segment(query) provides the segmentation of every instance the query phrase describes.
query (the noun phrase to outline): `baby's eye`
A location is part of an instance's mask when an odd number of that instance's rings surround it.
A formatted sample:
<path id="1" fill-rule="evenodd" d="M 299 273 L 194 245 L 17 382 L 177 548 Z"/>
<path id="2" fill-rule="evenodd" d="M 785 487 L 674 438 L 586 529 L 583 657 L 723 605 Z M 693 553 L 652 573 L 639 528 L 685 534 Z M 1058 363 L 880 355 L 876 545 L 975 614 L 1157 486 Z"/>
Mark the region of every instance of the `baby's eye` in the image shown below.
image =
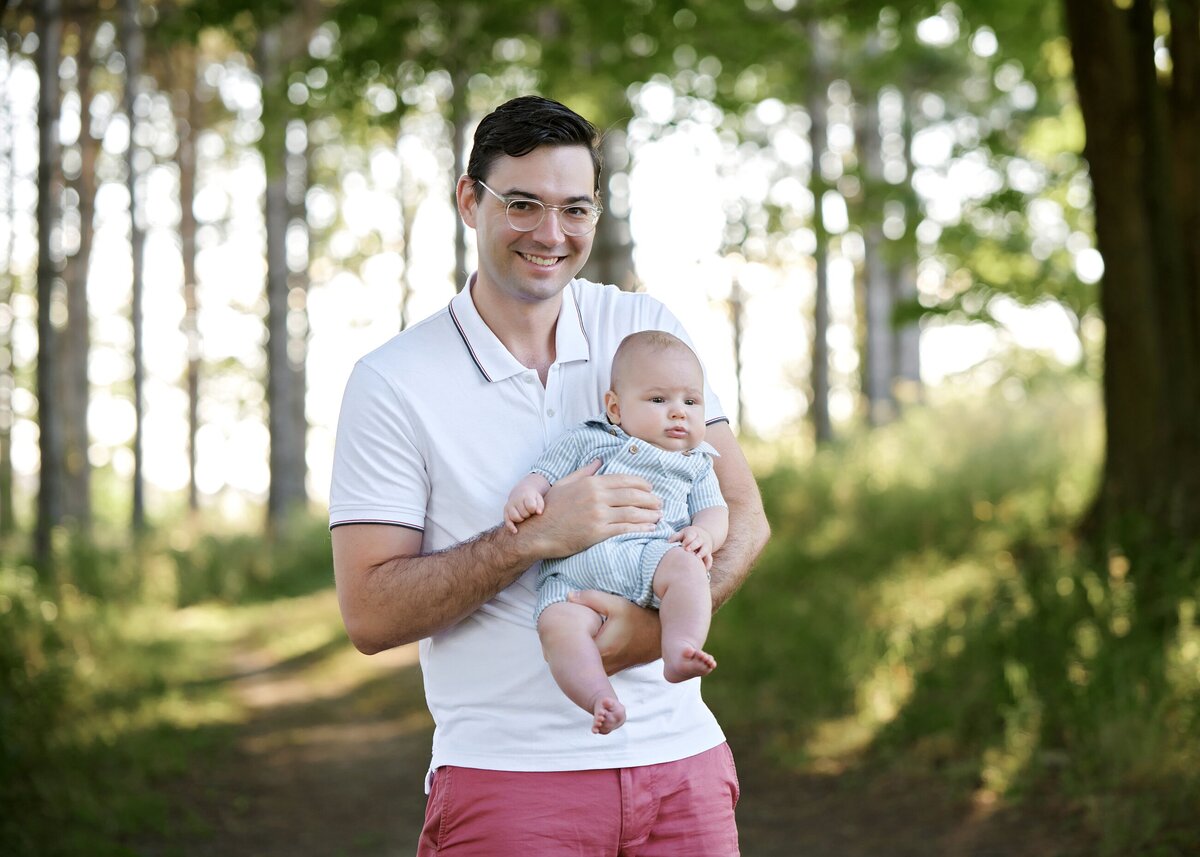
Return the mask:
<path id="1" fill-rule="evenodd" d="M 653 403 L 664 403 L 665 399 L 660 396 L 654 396 L 649 400 Z"/>
<path id="2" fill-rule="evenodd" d="M 694 406 L 700 403 L 695 399 L 690 398 L 685 400 L 685 404 L 689 406 Z"/>

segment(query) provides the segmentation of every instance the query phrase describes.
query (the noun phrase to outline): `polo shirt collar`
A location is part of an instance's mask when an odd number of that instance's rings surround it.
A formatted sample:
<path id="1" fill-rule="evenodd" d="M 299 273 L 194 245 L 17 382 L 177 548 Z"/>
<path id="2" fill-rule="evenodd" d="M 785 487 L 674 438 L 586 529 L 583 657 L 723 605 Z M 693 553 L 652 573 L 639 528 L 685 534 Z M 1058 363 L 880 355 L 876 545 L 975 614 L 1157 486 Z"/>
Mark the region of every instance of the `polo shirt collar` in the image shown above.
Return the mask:
<path id="1" fill-rule="evenodd" d="M 467 284 L 450 302 L 449 309 L 451 317 L 473 361 L 486 380 L 494 382 L 510 378 L 528 370 L 507 349 L 481 317 L 471 297 L 471 292 L 477 276 L 472 274 Z M 556 331 L 556 363 L 590 360 L 590 345 L 575 298 L 572 280 L 564 289 Z"/>

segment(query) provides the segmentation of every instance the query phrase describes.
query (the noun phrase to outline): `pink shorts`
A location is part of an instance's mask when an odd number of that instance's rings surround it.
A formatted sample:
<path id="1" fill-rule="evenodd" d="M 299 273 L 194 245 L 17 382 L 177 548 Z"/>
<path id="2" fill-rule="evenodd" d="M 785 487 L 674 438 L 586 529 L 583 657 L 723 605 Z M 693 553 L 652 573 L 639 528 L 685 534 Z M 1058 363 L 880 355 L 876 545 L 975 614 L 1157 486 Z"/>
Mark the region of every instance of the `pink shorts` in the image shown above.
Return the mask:
<path id="1" fill-rule="evenodd" d="M 558 772 L 509 772 L 445 766 L 436 770 L 417 853 L 418 857 L 498 857 L 505 854 L 526 857 L 737 857 L 739 850 L 734 812 L 740 792 L 732 754 L 724 743 L 708 751 L 676 762 L 630 768 Z"/>

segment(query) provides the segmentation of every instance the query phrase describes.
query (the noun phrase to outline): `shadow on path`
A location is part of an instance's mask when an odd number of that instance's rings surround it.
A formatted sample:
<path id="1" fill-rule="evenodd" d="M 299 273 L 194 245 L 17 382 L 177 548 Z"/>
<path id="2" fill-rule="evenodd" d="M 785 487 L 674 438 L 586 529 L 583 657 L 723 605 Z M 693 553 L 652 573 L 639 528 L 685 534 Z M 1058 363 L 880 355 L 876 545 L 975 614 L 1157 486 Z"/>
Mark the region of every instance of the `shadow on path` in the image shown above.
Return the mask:
<path id="1" fill-rule="evenodd" d="M 132 844 L 135 854 L 151 857 L 396 857 L 414 854 L 424 812 L 423 778 L 429 757 L 432 723 L 425 706 L 415 644 L 366 659 L 344 642 L 284 661 L 256 652 L 242 652 L 232 662 L 229 681 L 251 714 L 229 753 L 203 761 L 192 773 L 166 790 L 174 807 L 171 836 Z M 785 772 L 753 749 L 754 739 L 730 737 L 739 761 L 742 795 L 739 813 L 743 857 L 1065 857 L 1083 854 L 1067 813 L 1034 801 L 1025 810 L 975 805 L 932 776 L 847 773 L 826 776 Z"/>

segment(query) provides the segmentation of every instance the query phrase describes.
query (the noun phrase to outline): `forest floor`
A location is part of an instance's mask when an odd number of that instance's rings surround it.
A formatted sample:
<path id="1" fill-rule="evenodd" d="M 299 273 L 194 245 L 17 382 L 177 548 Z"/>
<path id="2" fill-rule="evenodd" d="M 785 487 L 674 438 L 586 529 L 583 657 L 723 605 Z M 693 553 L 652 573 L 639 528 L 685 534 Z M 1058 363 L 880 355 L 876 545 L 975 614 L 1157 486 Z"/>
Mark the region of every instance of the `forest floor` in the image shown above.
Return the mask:
<path id="1" fill-rule="evenodd" d="M 366 659 L 340 637 L 304 654 L 281 657 L 251 643 L 237 647 L 227 674 L 220 679 L 248 713 L 230 748 L 199 761 L 185 777 L 161 785 L 169 806 L 168 833 L 126 843 L 142 857 L 389 857 L 414 854 L 424 811 L 423 779 L 433 727 L 424 703 L 415 644 Z M 738 814 L 742 853 L 746 857 L 1091 857 L 1095 852 L 1082 835 L 1079 817 L 1052 799 L 1032 799 L 1017 807 L 980 801 L 933 775 L 832 767 L 828 773 L 787 771 L 754 749 L 754 736 L 732 736 L 742 790 Z"/>

